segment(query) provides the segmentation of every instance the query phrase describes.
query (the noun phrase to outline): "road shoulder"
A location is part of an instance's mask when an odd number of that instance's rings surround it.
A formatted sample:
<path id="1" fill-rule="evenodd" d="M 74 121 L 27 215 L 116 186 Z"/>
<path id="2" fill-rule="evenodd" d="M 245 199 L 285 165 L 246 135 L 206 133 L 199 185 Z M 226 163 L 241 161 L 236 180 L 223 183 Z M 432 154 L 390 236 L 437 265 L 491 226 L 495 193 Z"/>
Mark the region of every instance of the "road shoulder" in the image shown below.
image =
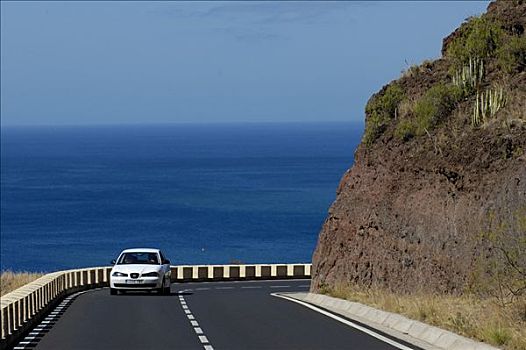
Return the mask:
<path id="1" fill-rule="evenodd" d="M 486 344 L 474 341 L 451 332 L 410 319 L 400 315 L 380 310 L 358 303 L 319 294 L 302 292 L 300 293 L 273 293 L 274 296 L 285 298 L 291 301 L 297 301 L 313 305 L 326 310 L 363 325 L 369 328 L 375 329 L 394 338 L 426 350 L 458 349 L 469 350 L 495 350 L 497 349 Z"/>

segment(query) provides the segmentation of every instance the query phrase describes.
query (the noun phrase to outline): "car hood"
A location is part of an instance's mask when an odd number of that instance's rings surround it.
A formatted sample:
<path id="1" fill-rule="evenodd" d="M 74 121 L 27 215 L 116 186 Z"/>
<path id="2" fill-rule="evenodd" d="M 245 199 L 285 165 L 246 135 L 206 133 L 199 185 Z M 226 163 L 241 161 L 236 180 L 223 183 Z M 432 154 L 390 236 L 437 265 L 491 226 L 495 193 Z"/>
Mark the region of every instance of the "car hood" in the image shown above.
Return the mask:
<path id="1" fill-rule="evenodd" d="M 114 272 L 120 272 L 129 274 L 132 273 L 138 273 L 140 274 L 152 272 L 159 272 L 163 269 L 161 265 L 138 264 L 127 264 L 125 265 L 115 265 L 112 270 L 112 274 Z"/>

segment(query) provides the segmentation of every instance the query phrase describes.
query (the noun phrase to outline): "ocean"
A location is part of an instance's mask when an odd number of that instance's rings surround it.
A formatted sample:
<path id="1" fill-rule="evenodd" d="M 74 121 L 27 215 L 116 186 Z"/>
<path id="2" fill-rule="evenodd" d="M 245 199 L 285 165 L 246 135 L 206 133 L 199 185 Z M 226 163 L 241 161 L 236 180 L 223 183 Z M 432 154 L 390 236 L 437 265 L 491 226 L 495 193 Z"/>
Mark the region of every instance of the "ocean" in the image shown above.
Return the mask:
<path id="1" fill-rule="evenodd" d="M 173 264 L 200 264 L 310 262 L 318 235 L 342 175 L 352 164 L 354 151 L 361 138 L 364 125 L 360 123 L 182 124 L 160 125 L 49 127 L 1 127 L 1 269 L 19 271 L 51 271 L 76 267 L 108 265 L 122 249 L 129 247 L 160 247 Z"/>

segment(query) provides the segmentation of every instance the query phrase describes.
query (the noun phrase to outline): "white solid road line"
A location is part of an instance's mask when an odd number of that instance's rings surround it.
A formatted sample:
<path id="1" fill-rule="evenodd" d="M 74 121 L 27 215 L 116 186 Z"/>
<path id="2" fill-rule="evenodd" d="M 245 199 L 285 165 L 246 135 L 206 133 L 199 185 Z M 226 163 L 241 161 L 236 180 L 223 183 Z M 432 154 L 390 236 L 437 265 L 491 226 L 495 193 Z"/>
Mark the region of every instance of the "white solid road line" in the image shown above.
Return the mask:
<path id="1" fill-rule="evenodd" d="M 391 339 L 381 335 L 367 328 L 361 326 L 355 323 L 317 307 L 311 304 L 295 299 L 282 295 L 275 293 L 271 293 L 271 295 L 277 297 L 285 299 L 299 304 L 324 315 L 347 325 L 363 332 L 373 337 L 391 345 L 398 348 L 402 350 L 414 350 L 413 348 L 406 346 L 395 341 Z"/>
<path id="2" fill-rule="evenodd" d="M 258 289 L 262 288 L 262 286 L 242 286 L 241 289 Z"/>

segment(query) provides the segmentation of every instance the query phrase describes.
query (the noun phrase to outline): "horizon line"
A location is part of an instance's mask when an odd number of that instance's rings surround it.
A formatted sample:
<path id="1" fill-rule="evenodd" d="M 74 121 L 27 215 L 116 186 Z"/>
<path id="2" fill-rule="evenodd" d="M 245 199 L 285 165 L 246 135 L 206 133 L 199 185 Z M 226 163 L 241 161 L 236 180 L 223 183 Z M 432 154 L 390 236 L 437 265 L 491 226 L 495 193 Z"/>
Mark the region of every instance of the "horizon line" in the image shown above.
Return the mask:
<path id="1" fill-rule="evenodd" d="M 263 125 L 310 124 L 364 124 L 364 120 L 330 120 L 328 121 L 209 121 L 205 122 L 197 121 L 162 122 L 133 122 L 113 123 L 115 122 L 107 123 L 85 123 L 69 124 L 65 123 L 55 124 L 50 123 L 48 124 L 5 124 L 0 122 L 0 128 L 48 127 L 106 127 L 129 126 L 162 126 L 195 125 L 205 126 L 206 125 Z"/>

